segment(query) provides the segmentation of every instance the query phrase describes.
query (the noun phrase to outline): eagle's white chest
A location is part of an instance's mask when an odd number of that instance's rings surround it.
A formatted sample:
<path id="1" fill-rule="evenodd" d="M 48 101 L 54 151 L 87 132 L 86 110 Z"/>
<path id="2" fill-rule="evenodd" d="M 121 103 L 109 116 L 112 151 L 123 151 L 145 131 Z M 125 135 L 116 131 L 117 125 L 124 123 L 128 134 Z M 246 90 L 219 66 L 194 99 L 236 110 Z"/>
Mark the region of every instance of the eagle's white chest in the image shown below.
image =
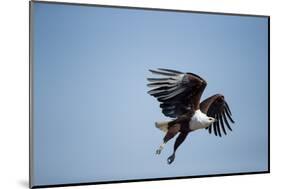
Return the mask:
<path id="1" fill-rule="evenodd" d="M 208 122 L 208 118 L 206 114 L 202 113 L 200 110 L 196 110 L 194 114 L 191 119 L 190 124 L 190 130 L 194 130 L 208 127 L 209 126 Z"/>

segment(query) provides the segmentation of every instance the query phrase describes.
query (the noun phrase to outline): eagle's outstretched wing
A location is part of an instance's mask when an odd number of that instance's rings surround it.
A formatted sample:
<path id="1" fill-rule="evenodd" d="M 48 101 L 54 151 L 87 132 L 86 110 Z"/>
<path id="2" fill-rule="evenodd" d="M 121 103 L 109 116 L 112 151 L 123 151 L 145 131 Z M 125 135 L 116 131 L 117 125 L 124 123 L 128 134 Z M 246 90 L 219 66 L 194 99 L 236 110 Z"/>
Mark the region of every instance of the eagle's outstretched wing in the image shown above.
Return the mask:
<path id="1" fill-rule="evenodd" d="M 148 70 L 152 73 L 163 77 L 157 78 L 146 78 L 150 82 L 146 85 L 153 88 L 152 90 L 148 91 L 148 93 L 156 98 L 161 103 L 160 106 L 164 115 L 169 117 L 174 118 L 178 117 L 184 114 L 190 110 L 195 110 L 199 109 L 199 105 L 201 96 L 207 84 L 205 80 L 198 76 L 192 73 L 183 73 L 178 71 L 167 69 L 163 69 L 159 68 L 158 70 Z"/>
<path id="2" fill-rule="evenodd" d="M 213 130 L 215 135 L 217 136 L 217 135 L 221 136 L 221 129 L 226 136 L 227 132 L 226 134 L 225 124 L 229 130 L 232 131 L 232 128 L 231 128 L 229 123 L 228 120 L 233 123 L 234 123 L 234 121 L 231 116 L 232 116 L 231 111 L 227 103 L 224 98 L 224 96 L 220 94 L 216 94 L 208 98 L 202 102 L 200 104 L 200 110 L 208 116 L 217 119 L 216 123 L 215 121 L 211 126 L 205 128 L 209 130 L 209 133 L 211 133 L 213 128 Z"/>

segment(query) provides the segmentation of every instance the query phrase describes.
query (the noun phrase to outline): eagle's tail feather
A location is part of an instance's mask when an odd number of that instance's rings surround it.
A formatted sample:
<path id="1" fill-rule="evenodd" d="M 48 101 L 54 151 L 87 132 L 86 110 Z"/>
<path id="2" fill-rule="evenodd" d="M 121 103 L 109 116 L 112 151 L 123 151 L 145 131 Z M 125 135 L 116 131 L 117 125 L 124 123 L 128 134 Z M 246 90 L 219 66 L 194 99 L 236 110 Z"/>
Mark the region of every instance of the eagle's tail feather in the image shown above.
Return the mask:
<path id="1" fill-rule="evenodd" d="M 162 121 L 160 122 L 155 122 L 155 127 L 166 133 L 168 130 L 168 125 L 169 121 Z"/>

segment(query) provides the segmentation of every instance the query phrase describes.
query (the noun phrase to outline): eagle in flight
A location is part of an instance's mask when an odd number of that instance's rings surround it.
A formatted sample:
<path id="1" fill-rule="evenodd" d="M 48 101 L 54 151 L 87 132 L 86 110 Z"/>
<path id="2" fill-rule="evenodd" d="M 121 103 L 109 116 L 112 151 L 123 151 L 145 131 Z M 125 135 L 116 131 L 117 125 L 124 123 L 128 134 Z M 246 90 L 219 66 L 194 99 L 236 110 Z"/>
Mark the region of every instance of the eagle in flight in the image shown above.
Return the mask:
<path id="1" fill-rule="evenodd" d="M 167 160 L 168 164 L 170 164 L 174 161 L 177 148 L 180 146 L 190 132 L 204 128 L 208 130 L 211 135 L 212 131 L 216 136 L 222 136 L 222 131 L 226 136 L 226 127 L 232 132 L 229 122 L 234 123 L 231 111 L 223 95 L 221 94 L 216 94 L 206 99 L 200 103 L 200 99 L 204 90 L 207 86 L 207 82 L 199 76 L 193 73 L 184 73 L 179 71 L 168 69 L 163 69 L 159 68 L 158 70 L 148 70 L 153 74 L 161 76 L 157 78 L 146 78 L 149 82 L 146 86 L 153 88 L 147 92 L 156 98 L 160 102 L 160 106 L 164 115 L 173 119 L 169 121 L 156 122 L 154 125 L 165 133 L 161 146 L 156 150 L 156 154 L 160 154 L 166 143 L 176 135 L 179 133 L 174 145 L 173 153 Z"/>

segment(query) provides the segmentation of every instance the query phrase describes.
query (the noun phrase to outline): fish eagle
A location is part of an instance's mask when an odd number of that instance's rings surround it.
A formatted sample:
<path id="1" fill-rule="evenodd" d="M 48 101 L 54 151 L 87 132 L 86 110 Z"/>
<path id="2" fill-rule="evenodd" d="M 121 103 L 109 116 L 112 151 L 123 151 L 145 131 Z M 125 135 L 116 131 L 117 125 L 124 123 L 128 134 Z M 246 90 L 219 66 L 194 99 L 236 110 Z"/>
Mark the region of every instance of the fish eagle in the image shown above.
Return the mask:
<path id="1" fill-rule="evenodd" d="M 200 99 L 204 90 L 207 86 L 207 82 L 199 76 L 193 73 L 185 73 L 175 70 L 158 68 L 158 70 L 148 70 L 153 74 L 161 76 L 157 78 L 146 78 L 149 82 L 146 86 L 153 88 L 147 92 L 156 98 L 160 103 L 160 107 L 164 115 L 173 119 L 169 121 L 156 122 L 155 125 L 158 129 L 162 130 L 165 134 L 163 142 L 156 151 L 156 154 L 160 154 L 166 143 L 176 135 L 179 133 L 174 145 L 173 153 L 167 160 L 168 164 L 170 164 L 174 161 L 177 148 L 180 146 L 190 132 L 204 128 L 208 130 L 211 135 L 212 131 L 216 136 L 222 136 L 222 131 L 226 136 L 226 127 L 232 132 L 229 122 L 235 123 L 234 122 L 231 111 L 223 95 L 221 94 L 216 94 L 206 99 L 200 103 Z"/>

